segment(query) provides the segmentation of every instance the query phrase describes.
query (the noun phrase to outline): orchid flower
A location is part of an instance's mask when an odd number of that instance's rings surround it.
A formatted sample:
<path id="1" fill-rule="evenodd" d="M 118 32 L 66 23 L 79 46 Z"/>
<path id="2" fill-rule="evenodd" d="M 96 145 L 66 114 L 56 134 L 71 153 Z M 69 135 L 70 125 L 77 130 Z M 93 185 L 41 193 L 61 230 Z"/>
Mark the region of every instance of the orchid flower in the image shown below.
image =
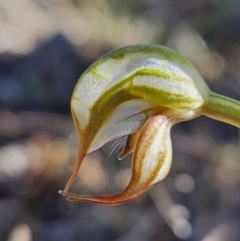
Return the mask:
<path id="1" fill-rule="evenodd" d="M 80 78 L 75 88 L 71 101 L 71 109 L 74 122 L 77 130 L 80 143 L 76 167 L 64 190 L 58 192 L 71 201 L 82 201 L 114 205 L 125 203 L 138 197 L 166 177 L 171 167 L 172 153 L 170 131 L 172 126 L 179 122 L 187 121 L 202 115 L 240 127 L 240 102 L 212 92 L 208 87 L 202 77 L 190 62 L 178 53 L 168 48 L 156 45 L 135 45 L 118 49 L 103 56 L 90 66 Z M 120 160 L 132 152 L 132 173 L 130 182 L 123 192 L 105 195 L 81 195 L 69 193 L 68 191 L 77 175 L 83 159 L 87 154 L 101 147 L 108 142 L 126 135 L 126 143 L 119 156 Z"/>

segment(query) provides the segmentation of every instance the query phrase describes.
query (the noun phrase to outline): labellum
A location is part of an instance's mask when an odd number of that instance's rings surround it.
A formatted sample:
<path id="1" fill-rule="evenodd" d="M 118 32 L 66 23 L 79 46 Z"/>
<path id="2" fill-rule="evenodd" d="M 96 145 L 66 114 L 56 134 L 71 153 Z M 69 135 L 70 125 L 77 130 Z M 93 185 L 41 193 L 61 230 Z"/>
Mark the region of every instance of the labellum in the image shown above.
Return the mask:
<path id="1" fill-rule="evenodd" d="M 114 205 L 121 204 L 132 200 L 143 194 L 167 175 L 171 166 L 172 153 L 170 131 L 172 126 L 178 122 L 187 121 L 202 115 L 240 127 L 240 102 L 212 92 L 208 87 L 198 72 L 190 62 L 178 53 L 168 48 L 156 45 L 135 45 L 122 48 L 104 55 L 89 67 L 80 78 L 75 88 L 71 101 L 72 116 L 78 133 L 79 143 L 78 159 L 75 169 L 64 190 L 58 192 L 71 201 L 82 201 Z M 123 158 L 133 152 L 132 163 L 132 176 L 129 184 L 123 192 L 105 195 L 81 195 L 69 193 L 68 191 L 77 175 L 83 159 L 87 154 L 101 147 L 107 142 L 128 135 L 127 140 L 119 159 Z"/>

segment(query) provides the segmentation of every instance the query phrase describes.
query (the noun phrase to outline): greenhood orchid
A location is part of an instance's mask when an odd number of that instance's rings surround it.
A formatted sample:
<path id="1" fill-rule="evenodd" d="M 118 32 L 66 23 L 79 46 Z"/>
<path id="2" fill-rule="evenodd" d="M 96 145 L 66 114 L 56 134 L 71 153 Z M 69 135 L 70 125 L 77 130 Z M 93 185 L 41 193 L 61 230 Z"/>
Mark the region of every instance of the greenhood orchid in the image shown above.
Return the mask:
<path id="1" fill-rule="evenodd" d="M 170 131 L 172 126 L 178 122 L 187 121 L 202 115 L 240 127 L 240 102 L 212 92 L 208 87 L 202 77 L 190 62 L 178 53 L 168 48 L 156 45 L 135 45 L 122 48 L 109 53 L 99 59 L 83 73 L 75 88 L 71 101 L 72 116 L 77 130 L 80 144 L 77 163 L 74 171 L 64 190 L 59 192 L 70 201 L 83 201 L 114 205 L 121 204 L 133 200 L 144 193 L 167 176 L 171 165 L 172 153 Z M 118 193 L 105 195 L 80 195 L 69 193 L 69 189 L 77 175 L 83 159 L 87 154 L 101 147 L 108 142 L 126 135 L 126 143 L 118 158 L 121 159 L 133 152 L 132 163 L 132 173 L 130 182 L 124 191 Z"/>

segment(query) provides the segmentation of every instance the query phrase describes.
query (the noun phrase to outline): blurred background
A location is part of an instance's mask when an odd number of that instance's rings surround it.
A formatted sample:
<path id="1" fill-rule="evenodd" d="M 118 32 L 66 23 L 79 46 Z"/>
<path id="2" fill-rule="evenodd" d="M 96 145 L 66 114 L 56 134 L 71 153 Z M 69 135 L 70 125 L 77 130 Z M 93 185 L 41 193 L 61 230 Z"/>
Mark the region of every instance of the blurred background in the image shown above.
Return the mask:
<path id="1" fill-rule="evenodd" d="M 237 128 L 203 117 L 175 126 L 172 131 L 173 147 L 173 164 L 169 176 L 149 192 L 136 200 L 120 206 L 112 207 L 83 203 L 69 203 L 57 191 L 63 189 L 74 167 L 78 148 L 78 141 L 71 117 L 69 105 L 72 91 L 79 77 L 94 60 L 109 51 L 127 45 L 141 43 L 155 43 L 173 48 L 193 62 L 213 91 L 240 100 L 240 0 L 130 0 L 126 1 L 116 0 L 0 0 L 0 241 L 165 241 L 187 240 L 192 241 L 240 241 L 240 160 L 239 133 Z M 131 157 L 118 162 L 116 153 L 111 154 L 111 143 L 86 157 L 78 177 L 71 189 L 72 192 L 84 194 L 91 193 L 109 193 L 122 190 L 129 180 Z"/>

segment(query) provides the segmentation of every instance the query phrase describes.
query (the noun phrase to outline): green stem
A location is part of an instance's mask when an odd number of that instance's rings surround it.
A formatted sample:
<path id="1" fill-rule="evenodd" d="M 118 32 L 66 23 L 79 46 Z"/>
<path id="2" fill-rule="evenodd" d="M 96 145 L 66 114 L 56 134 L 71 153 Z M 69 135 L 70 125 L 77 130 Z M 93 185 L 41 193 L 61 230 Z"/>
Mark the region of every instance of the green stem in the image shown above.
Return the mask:
<path id="1" fill-rule="evenodd" d="M 207 102 L 202 108 L 203 112 L 203 115 L 205 115 L 213 119 L 214 119 L 230 124 L 239 128 L 240 126 L 240 102 L 230 98 L 215 93 L 211 93 Z"/>

